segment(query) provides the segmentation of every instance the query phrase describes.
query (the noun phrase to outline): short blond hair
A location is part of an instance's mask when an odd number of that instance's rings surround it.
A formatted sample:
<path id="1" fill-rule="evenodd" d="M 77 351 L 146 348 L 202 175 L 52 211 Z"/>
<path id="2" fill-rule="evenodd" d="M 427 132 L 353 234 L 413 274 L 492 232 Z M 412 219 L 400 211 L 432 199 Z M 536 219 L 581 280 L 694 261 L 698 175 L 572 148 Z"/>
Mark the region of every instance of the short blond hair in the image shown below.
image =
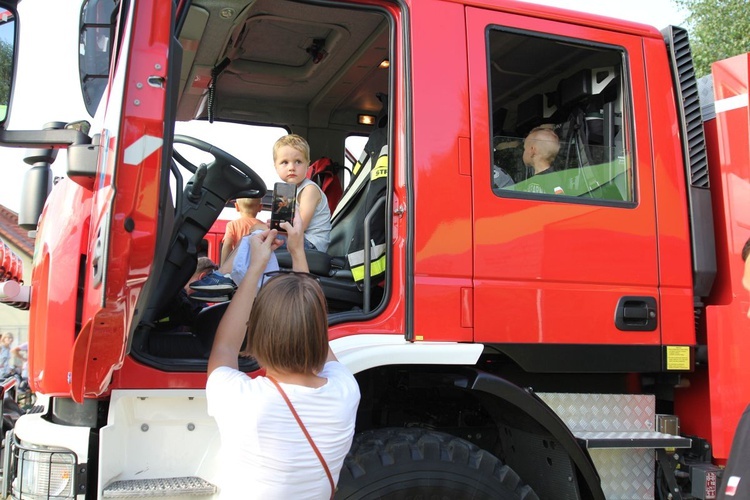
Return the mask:
<path id="1" fill-rule="evenodd" d="M 302 137 L 296 134 L 290 134 L 283 136 L 276 141 L 273 147 L 273 160 L 276 161 L 278 150 L 282 147 L 289 146 L 302 153 L 306 161 L 310 162 L 310 147 L 307 141 Z"/>
<path id="2" fill-rule="evenodd" d="M 548 125 L 542 125 L 531 130 L 526 138 L 526 142 L 531 142 L 540 153 L 543 159 L 550 163 L 555 160 L 560 148 L 559 138 L 556 132 Z"/>
<path id="3" fill-rule="evenodd" d="M 236 201 L 238 207 L 242 213 L 256 214 L 260 211 L 262 204 L 261 198 L 237 198 Z"/>

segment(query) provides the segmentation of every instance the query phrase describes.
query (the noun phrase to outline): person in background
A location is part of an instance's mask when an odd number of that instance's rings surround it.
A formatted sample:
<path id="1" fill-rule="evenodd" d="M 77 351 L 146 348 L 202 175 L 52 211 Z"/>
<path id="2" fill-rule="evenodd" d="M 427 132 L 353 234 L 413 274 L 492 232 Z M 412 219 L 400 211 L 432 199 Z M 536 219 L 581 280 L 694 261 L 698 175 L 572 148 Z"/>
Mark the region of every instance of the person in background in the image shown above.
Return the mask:
<path id="1" fill-rule="evenodd" d="M 750 500 L 750 405 L 748 405 L 742 415 L 736 430 L 726 467 L 724 471 L 720 487 L 716 499 L 721 500 L 731 499 L 736 500 Z M 750 238 L 744 244 L 741 254 L 744 264 L 744 269 L 741 284 L 750 293 Z M 750 307 L 747 314 L 750 319 Z"/>
<path id="2" fill-rule="evenodd" d="M 533 169 L 533 175 L 537 175 L 550 173 L 554 171 L 552 164 L 557 156 L 560 148 L 559 138 L 553 129 L 547 126 L 540 126 L 531 130 L 524 141 L 524 146 L 523 161 L 525 165 Z"/>
<path id="3" fill-rule="evenodd" d="M 542 125 L 531 130 L 524 141 L 523 162 L 531 172 L 531 177 L 521 190 L 534 193 L 565 194 L 561 186 L 549 186 L 549 179 L 535 179 L 539 176 L 552 173 L 556 171 L 552 164 L 560 151 L 560 144 L 558 136 L 550 126 Z"/>
<path id="4" fill-rule="evenodd" d="M 287 233 L 287 243 L 293 262 L 293 272 L 279 272 L 264 281 L 264 271 L 271 255 L 282 244 L 275 229 L 251 235 L 252 255 L 248 268 L 218 327 L 209 360 L 206 393 L 208 413 L 215 418 L 221 436 L 224 479 L 220 482 L 222 498 L 262 499 L 268 498 L 321 499 L 332 497 L 346 455 L 352 443 L 360 394 L 355 377 L 337 360 L 328 343 L 326 299 L 316 279 L 308 274 L 302 227 L 298 214 L 293 225 L 282 221 L 281 226 Z M 265 370 L 265 374 L 252 378 L 238 370 L 238 357 L 242 354 L 252 355 Z"/>
<path id="5" fill-rule="evenodd" d="M 268 225 L 256 218 L 262 207 L 262 198 L 238 198 L 235 202 L 235 209 L 240 213 L 240 217 L 227 223 L 222 244 L 220 263 L 225 262 L 230 253 L 236 248 L 242 237 L 249 235 L 252 231 L 260 229 L 263 230 L 268 229 Z"/>
<path id="6" fill-rule="evenodd" d="M 13 358 L 14 372 L 18 382 L 19 391 L 23 392 L 29 389 L 28 380 L 28 342 L 24 342 L 10 349 Z"/>
<path id="7" fill-rule="evenodd" d="M 14 335 L 10 332 L 4 332 L 0 337 L 0 379 L 4 380 L 13 374 L 13 366 L 11 356 L 11 346 L 14 340 Z"/>

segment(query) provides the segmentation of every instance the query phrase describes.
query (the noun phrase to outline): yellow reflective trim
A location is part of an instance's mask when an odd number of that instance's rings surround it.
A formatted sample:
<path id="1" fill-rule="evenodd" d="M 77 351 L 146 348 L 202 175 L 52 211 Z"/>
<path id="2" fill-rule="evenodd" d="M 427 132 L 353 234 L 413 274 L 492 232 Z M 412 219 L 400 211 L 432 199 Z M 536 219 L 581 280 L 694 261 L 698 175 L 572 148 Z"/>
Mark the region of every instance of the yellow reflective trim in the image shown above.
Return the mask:
<path id="1" fill-rule="evenodd" d="M 378 259 L 371 262 L 371 276 L 376 276 L 384 272 L 386 268 L 385 254 Z M 352 275 L 356 283 L 364 280 L 364 265 L 360 265 L 355 267 L 351 268 Z"/>
<path id="2" fill-rule="evenodd" d="M 362 165 L 358 160 L 353 167 L 353 176 L 355 176 L 358 174 L 362 167 Z"/>
<path id="3" fill-rule="evenodd" d="M 387 177 L 388 173 L 388 155 L 383 155 L 377 160 L 375 167 L 371 172 L 371 181 L 381 178 Z"/>
<path id="4" fill-rule="evenodd" d="M 376 163 L 376 168 L 384 167 L 387 168 L 388 164 L 388 155 L 386 154 L 379 157 Z"/>

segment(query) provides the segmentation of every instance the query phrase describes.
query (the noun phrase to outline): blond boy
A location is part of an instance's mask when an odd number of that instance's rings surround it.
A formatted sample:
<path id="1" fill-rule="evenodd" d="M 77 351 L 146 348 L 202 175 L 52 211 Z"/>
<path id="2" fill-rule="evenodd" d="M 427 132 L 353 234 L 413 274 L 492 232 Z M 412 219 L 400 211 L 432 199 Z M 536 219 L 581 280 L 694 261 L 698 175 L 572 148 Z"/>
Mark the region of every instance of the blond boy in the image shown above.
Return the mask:
<path id="1" fill-rule="evenodd" d="M 316 184 L 305 177 L 310 163 L 310 146 L 304 138 L 296 134 L 289 134 L 278 139 L 273 147 L 273 154 L 274 166 L 279 177 L 284 182 L 297 185 L 296 210 L 300 215 L 304 237 L 304 245 L 306 249 L 314 249 L 325 253 L 330 242 L 330 236 L 331 226 L 330 221 L 331 215 L 326 196 Z"/>
<path id="2" fill-rule="evenodd" d="M 220 262 L 223 263 L 240 242 L 241 238 L 249 234 L 256 229 L 267 229 L 266 224 L 256 218 L 262 207 L 261 198 L 238 198 L 235 202 L 235 208 L 240 214 L 239 218 L 230 222 L 226 225 L 221 254 Z"/>

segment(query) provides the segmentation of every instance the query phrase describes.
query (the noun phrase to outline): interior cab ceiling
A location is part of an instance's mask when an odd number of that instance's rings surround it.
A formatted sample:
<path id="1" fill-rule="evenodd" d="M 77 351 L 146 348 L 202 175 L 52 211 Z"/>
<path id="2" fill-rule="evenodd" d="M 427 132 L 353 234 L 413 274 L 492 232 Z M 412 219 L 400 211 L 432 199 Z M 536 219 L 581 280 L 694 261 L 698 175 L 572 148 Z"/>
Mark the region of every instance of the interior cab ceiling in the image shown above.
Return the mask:
<path id="1" fill-rule="evenodd" d="M 388 71 L 380 68 L 382 62 L 389 59 L 389 20 L 380 11 L 320 6 L 282 0 L 230 1 L 199 0 L 193 2 L 179 35 L 184 52 L 181 76 L 181 94 L 178 105 L 178 121 L 208 117 L 209 87 L 213 72 L 217 72 L 213 100 L 213 120 L 328 128 L 351 127 L 362 113 L 377 114 L 381 105 L 375 94 L 388 92 Z"/>

